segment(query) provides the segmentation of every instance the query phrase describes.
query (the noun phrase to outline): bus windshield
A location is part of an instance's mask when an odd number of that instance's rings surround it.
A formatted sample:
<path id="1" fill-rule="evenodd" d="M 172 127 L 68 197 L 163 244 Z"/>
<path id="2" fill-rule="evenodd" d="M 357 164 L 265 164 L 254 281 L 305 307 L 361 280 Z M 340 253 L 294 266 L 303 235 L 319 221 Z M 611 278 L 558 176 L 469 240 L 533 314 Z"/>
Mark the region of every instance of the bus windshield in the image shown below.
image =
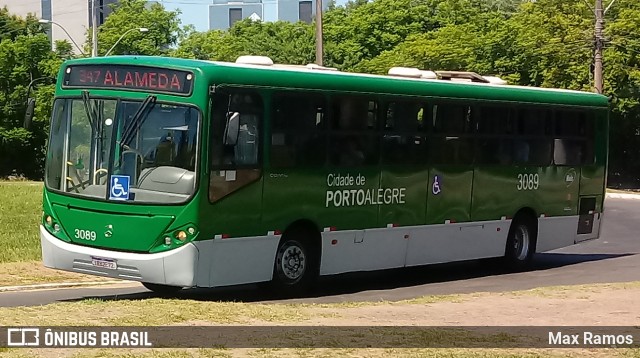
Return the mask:
<path id="1" fill-rule="evenodd" d="M 198 130 L 199 126 L 199 111 L 193 107 L 156 102 L 152 95 L 143 101 L 91 98 L 86 91 L 82 98 L 55 99 L 45 177 L 46 184 L 49 189 L 84 197 L 123 202 L 146 203 L 178 203 L 186 201 L 194 192 Z"/>

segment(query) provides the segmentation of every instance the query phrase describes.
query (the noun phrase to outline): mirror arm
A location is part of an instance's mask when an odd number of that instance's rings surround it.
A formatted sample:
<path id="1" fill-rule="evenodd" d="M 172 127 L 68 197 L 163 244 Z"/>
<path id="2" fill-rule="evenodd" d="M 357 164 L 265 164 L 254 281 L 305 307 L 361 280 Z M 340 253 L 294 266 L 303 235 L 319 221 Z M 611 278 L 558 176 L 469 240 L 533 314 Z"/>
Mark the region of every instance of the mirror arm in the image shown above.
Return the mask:
<path id="1" fill-rule="evenodd" d="M 30 129 L 32 120 L 34 116 L 35 105 L 36 103 L 36 99 L 30 97 L 31 90 L 36 82 L 49 79 L 50 80 L 55 78 L 44 76 L 46 77 L 41 77 L 34 79 L 28 84 L 27 89 L 27 97 L 26 110 L 23 125 L 24 128 L 28 130 Z"/>

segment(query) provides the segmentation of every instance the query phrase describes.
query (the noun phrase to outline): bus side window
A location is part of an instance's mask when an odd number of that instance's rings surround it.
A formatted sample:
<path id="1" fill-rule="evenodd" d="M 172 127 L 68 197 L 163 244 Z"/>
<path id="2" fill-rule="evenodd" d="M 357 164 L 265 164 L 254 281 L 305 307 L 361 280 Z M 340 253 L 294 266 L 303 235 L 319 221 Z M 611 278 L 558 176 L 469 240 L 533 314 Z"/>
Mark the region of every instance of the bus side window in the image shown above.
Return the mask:
<path id="1" fill-rule="evenodd" d="M 444 164 L 459 165 L 472 164 L 474 152 L 473 143 L 473 139 L 470 135 L 472 131 L 472 107 L 468 105 L 451 103 L 437 103 L 432 106 L 432 110 L 431 125 L 433 133 L 428 139 L 429 147 L 429 155 L 430 161 L 434 164 Z"/>
<path id="2" fill-rule="evenodd" d="M 555 125 L 554 148 L 554 163 L 558 165 L 563 165 L 574 166 L 593 163 L 593 150 L 588 146 L 588 142 L 592 144 L 591 134 L 587 133 L 592 131 L 593 125 L 588 125 L 587 116 L 585 112 L 572 110 L 560 110 L 556 112 Z M 591 121 L 593 116 L 588 116 Z"/>
<path id="3" fill-rule="evenodd" d="M 387 102 L 385 114 L 386 112 L 386 116 L 382 134 L 382 149 L 381 151 L 382 159 L 385 164 L 398 165 L 424 164 L 427 160 L 427 144 L 423 119 L 424 108 L 422 103 L 410 101 Z"/>
<path id="4" fill-rule="evenodd" d="M 257 93 L 232 89 L 224 93 L 214 95 L 211 102 L 211 135 L 211 171 L 209 195 L 210 201 L 215 202 L 251 183 L 259 179 L 261 175 L 260 162 L 260 129 L 262 124 L 263 110 L 263 100 Z M 225 144 L 225 130 L 229 113 L 239 113 L 239 123 L 236 143 L 231 144 Z"/>
<path id="5" fill-rule="evenodd" d="M 528 160 L 530 146 L 525 142 L 511 139 L 514 132 L 514 116 L 510 107 L 497 105 L 491 106 L 479 106 L 479 113 L 476 117 L 476 128 L 478 135 L 477 160 L 478 164 L 495 165 L 509 165 L 518 159 Z"/>
<path id="6" fill-rule="evenodd" d="M 377 102 L 366 97 L 360 96 L 340 96 L 332 98 L 332 128 L 329 147 L 331 151 L 330 156 L 330 163 L 337 166 L 348 167 L 378 164 L 379 157 L 379 138 L 377 134 Z"/>
<path id="7" fill-rule="evenodd" d="M 550 111 L 546 109 L 532 108 L 520 108 L 517 112 L 517 131 L 514 143 L 514 163 L 523 165 L 544 166 L 549 165 L 552 159 L 551 150 L 553 143 L 550 136 L 552 129 L 551 121 L 552 117 Z"/>
<path id="8" fill-rule="evenodd" d="M 272 118 L 270 157 L 270 165 L 275 168 L 308 167 L 321 166 L 325 164 L 326 150 L 325 111 L 326 106 L 324 96 L 312 93 L 288 92 L 281 92 L 274 94 L 272 101 Z"/>

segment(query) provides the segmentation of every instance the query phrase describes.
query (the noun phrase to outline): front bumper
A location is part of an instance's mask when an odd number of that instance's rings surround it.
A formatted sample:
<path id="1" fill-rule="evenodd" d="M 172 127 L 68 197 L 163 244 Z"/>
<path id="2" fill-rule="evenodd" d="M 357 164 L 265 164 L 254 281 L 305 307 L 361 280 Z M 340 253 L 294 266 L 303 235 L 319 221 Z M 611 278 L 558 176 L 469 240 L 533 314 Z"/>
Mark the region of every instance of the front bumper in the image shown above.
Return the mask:
<path id="1" fill-rule="evenodd" d="M 63 241 L 53 236 L 41 224 L 40 232 L 43 262 L 46 267 L 87 274 L 106 277 L 183 287 L 195 287 L 199 251 L 193 243 L 189 243 L 177 249 L 165 252 L 150 254 L 146 254 L 112 251 L 72 244 Z M 93 258 L 112 260 L 116 262 L 117 268 L 113 269 L 109 268 L 94 266 L 92 262 Z"/>

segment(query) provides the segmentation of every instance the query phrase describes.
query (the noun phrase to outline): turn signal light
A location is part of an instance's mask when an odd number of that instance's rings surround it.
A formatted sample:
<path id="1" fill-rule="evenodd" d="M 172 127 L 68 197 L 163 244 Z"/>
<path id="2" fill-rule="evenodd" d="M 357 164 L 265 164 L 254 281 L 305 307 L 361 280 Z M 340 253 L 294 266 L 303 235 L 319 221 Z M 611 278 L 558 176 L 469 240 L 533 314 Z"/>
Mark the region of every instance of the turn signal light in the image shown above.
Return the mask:
<path id="1" fill-rule="evenodd" d="M 51 226 L 53 222 L 52 219 L 52 217 L 48 215 L 47 217 L 46 215 L 45 221 L 47 225 Z"/>
<path id="2" fill-rule="evenodd" d="M 175 236 L 176 236 L 177 239 L 183 242 L 187 239 L 187 234 L 186 232 L 181 230 L 182 231 L 178 231 Z"/>

